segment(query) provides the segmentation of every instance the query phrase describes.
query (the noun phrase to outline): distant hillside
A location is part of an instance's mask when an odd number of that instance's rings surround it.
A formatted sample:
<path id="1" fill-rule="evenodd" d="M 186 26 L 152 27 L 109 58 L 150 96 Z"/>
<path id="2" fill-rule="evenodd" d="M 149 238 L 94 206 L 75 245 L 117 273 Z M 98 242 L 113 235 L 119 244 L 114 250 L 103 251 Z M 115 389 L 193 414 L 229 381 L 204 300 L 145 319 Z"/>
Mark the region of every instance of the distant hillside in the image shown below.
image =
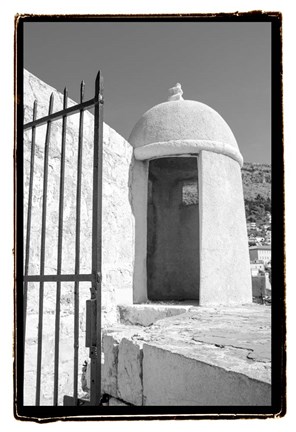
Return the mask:
<path id="1" fill-rule="evenodd" d="M 246 213 L 247 221 L 256 221 L 258 224 L 267 222 L 266 215 L 267 211 L 271 212 L 271 164 L 266 164 L 250 163 L 246 162 L 242 169 L 242 174 L 244 194 Z"/>

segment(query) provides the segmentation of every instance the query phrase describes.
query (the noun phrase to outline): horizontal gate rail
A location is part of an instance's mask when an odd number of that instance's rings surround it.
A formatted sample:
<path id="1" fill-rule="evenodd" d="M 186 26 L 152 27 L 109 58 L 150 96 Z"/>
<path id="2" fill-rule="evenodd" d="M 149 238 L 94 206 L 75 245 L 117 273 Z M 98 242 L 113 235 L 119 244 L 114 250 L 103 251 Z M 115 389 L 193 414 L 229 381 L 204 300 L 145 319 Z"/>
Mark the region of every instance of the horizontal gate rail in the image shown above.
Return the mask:
<path id="1" fill-rule="evenodd" d="M 24 130 L 30 129 L 34 126 L 41 126 L 45 124 L 49 121 L 57 120 L 61 119 L 65 116 L 73 115 L 74 114 L 78 113 L 83 109 L 91 108 L 99 104 L 103 104 L 103 100 L 101 96 L 100 99 L 93 98 L 89 100 L 84 102 L 68 108 L 64 110 L 61 110 L 44 117 L 35 120 L 31 122 L 26 123 L 23 127 Z"/>
<path id="2" fill-rule="evenodd" d="M 28 284 L 34 282 L 39 284 L 39 293 L 37 359 L 35 405 L 39 407 L 41 398 L 41 386 L 44 296 L 44 284 L 48 282 L 56 283 L 56 310 L 54 330 L 54 359 L 53 406 L 58 405 L 59 379 L 60 322 L 61 283 L 66 282 L 74 282 L 74 368 L 73 395 L 72 404 L 78 406 L 78 365 L 79 333 L 79 282 L 91 282 L 91 300 L 95 306 L 95 313 L 89 347 L 90 367 L 90 405 L 98 405 L 101 397 L 101 257 L 102 180 L 103 104 L 103 80 L 99 71 L 96 78 L 94 98 L 84 102 L 84 82 L 81 83 L 80 92 L 80 103 L 68 108 L 68 90 L 64 88 L 63 103 L 63 109 L 53 113 L 53 94 L 51 94 L 49 105 L 48 115 L 37 119 L 37 104 L 35 100 L 33 111 L 33 120 L 22 126 L 24 130 L 32 129 L 31 148 L 31 158 L 29 180 L 29 191 L 27 217 L 25 264 L 23 279 L 24 337 L 23 355 L 25 361 L 25 341 L 27 306 L 27 294 Z M 63 230 L 65 179 L 66 143 L 67 117 L 79 112 L 79 123 L 77 169 L 76 200 L 75 257 L 75 266 L 74 273 L 68 274 L 62 274 Z M 92 246 L 91 273 L 80 273 L 81 197 L 84 109 L 94 107 L 93 164 L 92 217 Z M 45 262 L 47 198 L 49 154 L 51 127 L 52 121 L 63 119 L 62 125 L 60 171 L 58 207 L 57 274 L 45 274 Z M 34 177 L 35 137 L 36 127 L 47 125 L 44 148 L 42 208 L 41 213 L 40 266 L 40 274 L 29 274 L 30 240 L 32 201 Z M 64 402 L 68 397 L 64 396 Z"/>
<path id="3" fill-rule="evenodd" d="M 54 274 L 52 275 L 30 275 L 24 276 L 23 280 L 26 282 L 41 282 L 39 281 L 46 282 L 73 282 L 78 281 L 82 282 L 93 281 L 95 277 L 91 274 L 76 274 L 78 275 L 72 274 Z"/>

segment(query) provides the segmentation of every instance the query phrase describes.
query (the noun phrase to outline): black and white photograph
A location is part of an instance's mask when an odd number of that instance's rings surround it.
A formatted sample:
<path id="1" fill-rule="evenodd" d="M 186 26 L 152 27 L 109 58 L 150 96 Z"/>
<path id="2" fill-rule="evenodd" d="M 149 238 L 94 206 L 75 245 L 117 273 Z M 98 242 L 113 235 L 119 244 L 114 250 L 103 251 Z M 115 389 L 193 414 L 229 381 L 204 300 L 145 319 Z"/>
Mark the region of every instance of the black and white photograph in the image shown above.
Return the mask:
<path id="1" fill-rule="evenodd" d="M 285 336 L 283 136 L 281 62 L 281 13 L 256 11 L 252 13 L 136 16 L 64 15 L 19 15 L 15 21 L 16 40 L 17 154 L 15 207 L 16 227 L 15 350 L 15 417 L 34 420 L 68 418 L 120 419 L 153 417 L 224 418 L 269 418 L 285 415 Z"/>

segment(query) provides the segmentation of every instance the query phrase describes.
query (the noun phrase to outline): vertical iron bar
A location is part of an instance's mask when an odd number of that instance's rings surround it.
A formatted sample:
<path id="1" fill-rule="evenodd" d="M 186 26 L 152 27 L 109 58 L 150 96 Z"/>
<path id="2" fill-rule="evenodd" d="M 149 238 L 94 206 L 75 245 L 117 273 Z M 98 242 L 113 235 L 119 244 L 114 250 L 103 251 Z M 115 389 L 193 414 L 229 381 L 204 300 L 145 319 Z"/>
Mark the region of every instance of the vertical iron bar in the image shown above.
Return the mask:
<path id="1" fill-rule="evenodd" d="M 78 275 L 80 270 L 80 227 L 81 223 L 80 219 L 81 215 L 81 189 L 82 167 L 83 143 L 83 129 L 84 111 L 83 108 L 80 112 L 79 125 L 78 152 L 77 167 L 78 165 L 77 174 L 77 182 L 76 205 L 76 231 L 75 254 L 75 274 Z M 78 392 L 78 360 L 79 338 L 79 281 L 75 281 L 74 286 L 74 392 L 73 390 L 74 405 L 77 406 Z M 85 84 L 82 80 L 80 90 L 80 103 L 83 103 Z"/>
<path id="2" fill-rule="evenodd" d="M 36 128 L 34 125 L 32 128 L 31 152 L 30 167 L 29 188 L 27 210 L 26 240 L 25 261 L 24 275 L 26 276 L 28 275 L 30 252 L 30 247 L 31 225 L 32 206 L 33 188 L 34 167 L 35 155 L 35 144 Z M 28 282 L 25 280 L 23 288 L 23 316 L 24 320 L 23 325 L 23 354 L 25 360 L 25 347 L 26 329 L 27 307 L 27 298 Z M 35 99 L 33 107 L 33 122 L 36 118 L 37 114 L 37 102 Z"/>
<path id="3" fill-rule="evenodd" d="M 65 166 L 66 142 L 66 137 L 67 117 L 68 116 L 64 115 L 62 125 L 61 157 L 60 170 L 60 179 L 59 202 L 59 215 L 58 238 L 57 265 L 57 274 L 60 275 L 62 267 L 62 256 L 63 234 L 63 222 L 64 200 L 64 188 Z M 60 328 L 60 310 L 61 288 L 61 282 L 57 281 L 56 302 L 55 331 L 55 348 L 54 371 L 54 406 L 58 405 L 58 393 L 59 371 L 59 350 Z M 64 89 L 63 110 L 67 109 L 68 99 L 68 92 L 66 88 Z"/>
<path id="4" fill-rule="evenodd" d="M 102 233 L 102 184 L 103 130 L 103 106 L 101 102 L 103 102 L 103 79 L 99 70 L 96 78 L 95 87 L 95 101 L 100 101 L 100 103 L 95 105 L 94 118 L 94 138 L 93 181 L 93 202 L 92 235 L 92 272 L 93 278 L 91 292 L 91 298 L 96 301 L 96 346 L 90 347 L 91 368 L 90 401 L 90 405 L 98 405 L 101 397 L 101 255 Z"/>
<path id="5" fill-rule="evenodd" d="M 40 264 L 40 275 L 44 275 L 45 259 L 46 228 L 46 219 L 47 197 L 48 169 L 48 160 L 49 144 L 51 128 L 51 121 L 48 121 L 47 126 L 45 143 L 44 154 L 44 166 L 43 189 L 42 219 L 41 234 L 41 241 Z M 44 287 L 44 283 L 43 281 L 40 282 L 39 299 L 39 310 L 38 333 L 37 363 L 36 393 L 36 406 L 40 406 L 40 394 L 41 374 L 42 352 L 42 342 L 43 320 L 43 307 Z M 50 97 L 49 108 L 49 116 L 52 112 L 53 104 L 53 93 Z"/>

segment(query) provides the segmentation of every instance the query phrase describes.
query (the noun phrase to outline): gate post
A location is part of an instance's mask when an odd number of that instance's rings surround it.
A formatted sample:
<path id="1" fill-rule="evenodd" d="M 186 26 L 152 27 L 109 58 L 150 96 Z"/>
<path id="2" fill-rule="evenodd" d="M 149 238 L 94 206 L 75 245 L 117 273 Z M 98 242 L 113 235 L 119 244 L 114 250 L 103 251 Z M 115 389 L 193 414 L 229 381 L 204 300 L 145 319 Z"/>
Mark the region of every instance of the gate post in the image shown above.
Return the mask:
<path id="1" fill-rule="evenodd" d="M 103 134 L 103 79 L 99 70 L 96 78 L 95 89 L 94 135 L 93 179 L 93 194 L 92 247 L 92 277 L 91 300 L 96 302 L 94 310 L 96 315 L 95 320 L 95 339 L 94 344 L 90 348 L 91 369 L 90 372 L 90 405 L 99 405 L 101 397 L 101 269 L 102 255 L 101 251 L 102 241 L 102 192 Z"/>

